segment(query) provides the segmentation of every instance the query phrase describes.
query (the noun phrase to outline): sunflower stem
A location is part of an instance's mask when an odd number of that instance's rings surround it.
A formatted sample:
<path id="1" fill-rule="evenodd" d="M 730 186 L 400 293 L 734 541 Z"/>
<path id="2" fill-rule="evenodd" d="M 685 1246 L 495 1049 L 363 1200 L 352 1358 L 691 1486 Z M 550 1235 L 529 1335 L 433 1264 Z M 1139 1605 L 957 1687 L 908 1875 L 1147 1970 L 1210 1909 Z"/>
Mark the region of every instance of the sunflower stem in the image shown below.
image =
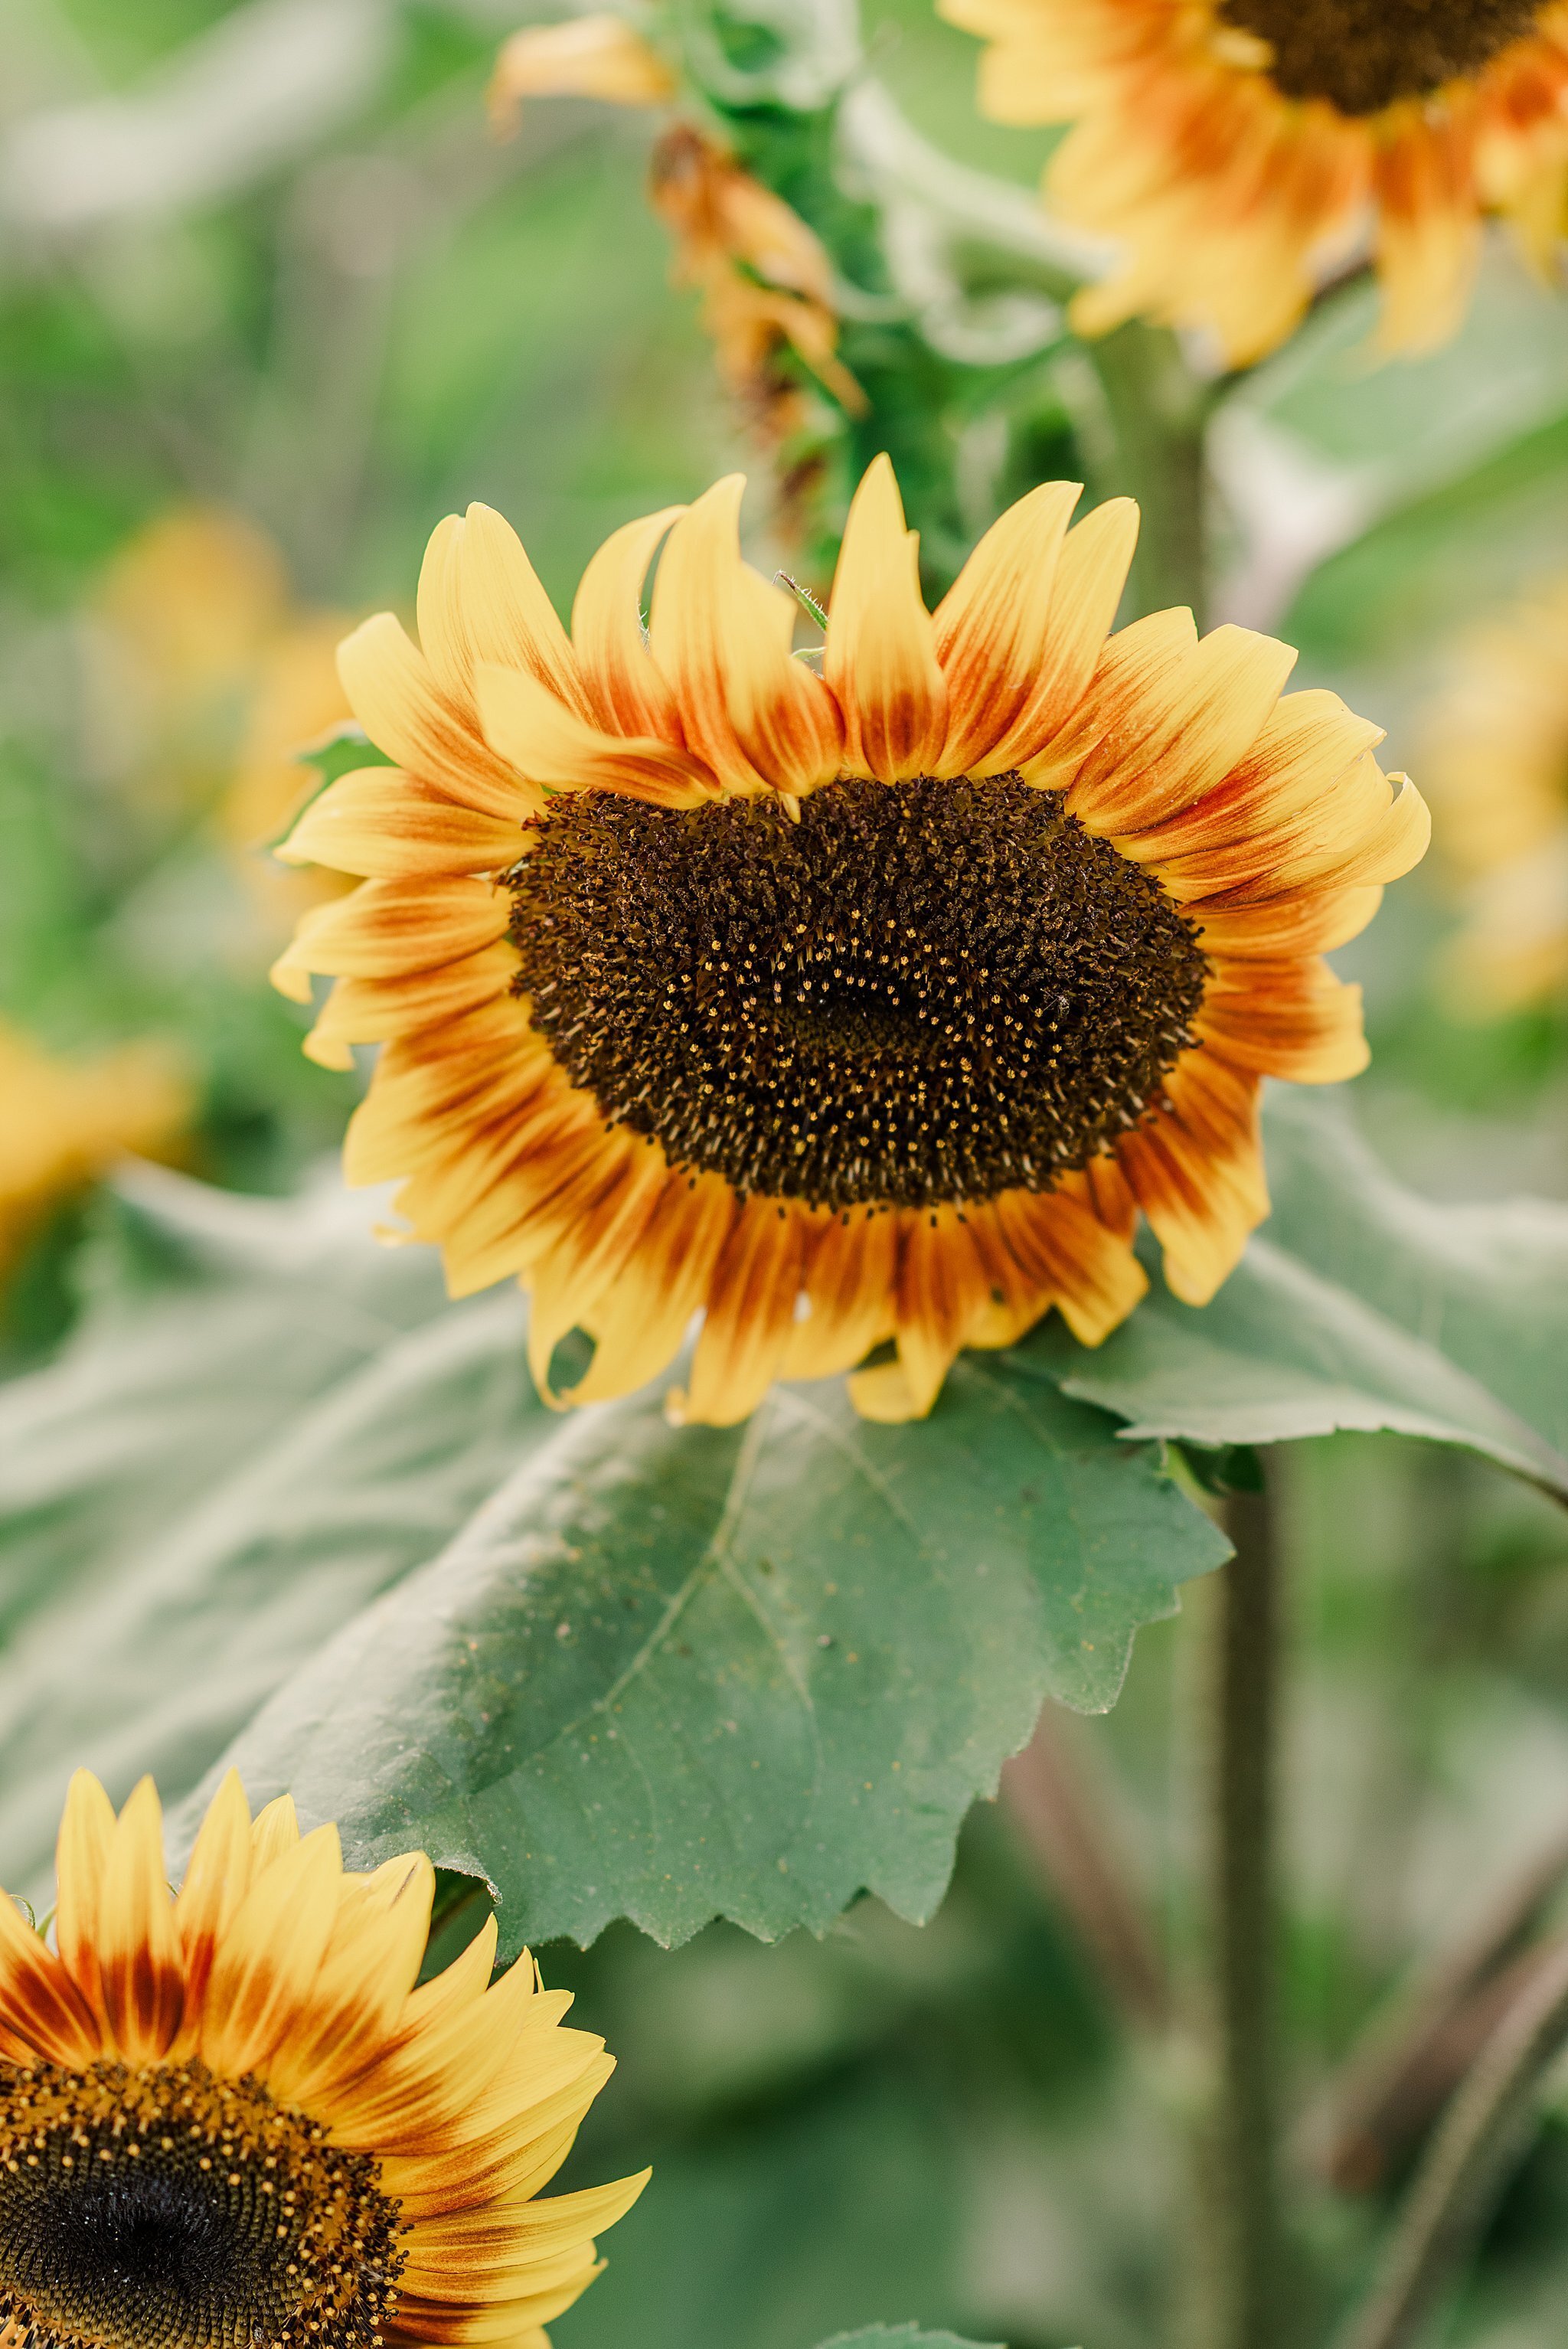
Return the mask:
<path id="1" fill-rule="evenodd" d="M 1131 596 L 1140 615 L 1176 605 L 1190 605 L 1200 626 L 1203 625 L 1206 587 L 1206 432 L 1218 388 L 1192 372 L 1174 335 L 1135 321 L 1083 347 L 1099 391 L 1099 419 L 1079 419 L 1079 438 L 1088 462 L 1101 474 L 1092 485 L 1095 495 L 1130 494 L 1141 507 L 1141 526 L 1130 579 Z M 1097 440 L 1104 446 L 1104 463 L 1093 466 Z"/>
<path id="2" fill-rule="evenodd" d="M 1209 2086 L 1195 2131 L 1199 2219 L 1191 2326 L 1207 2349 L 1277 2349 L 1282 2337 L 1277 2127 L 1277 1903 L 1274 1853 L 1281 1602 L 1275 1466 L 1264 1458 L 1262 1489 L 1229 1495 L 1223 1516 L 1235 1552 L 1209 1595 L 1202 1766 L 1205 1838 L 1200 1991 L 1209 2044 Z"/>

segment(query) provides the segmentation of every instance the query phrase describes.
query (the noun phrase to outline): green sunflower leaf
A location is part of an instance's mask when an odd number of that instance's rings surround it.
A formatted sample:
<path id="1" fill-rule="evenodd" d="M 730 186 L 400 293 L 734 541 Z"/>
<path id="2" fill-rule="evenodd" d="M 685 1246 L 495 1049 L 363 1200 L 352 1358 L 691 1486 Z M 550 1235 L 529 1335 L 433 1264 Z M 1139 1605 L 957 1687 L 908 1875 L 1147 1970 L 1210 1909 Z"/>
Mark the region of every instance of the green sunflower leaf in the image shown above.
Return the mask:
<path id="1" fill-rule="evenodd" d="M 906 1917 L 928 1917 L 946 1886 L 958 1824 L 1026 1735 L 1045 1697 L 1100 1710 L 1117 1695 L 1137 1626 L 1174 1611 L 1177 1583 L 1220 1562 L 1224 1541 L 1163 1475 L 1154 1448 L 1127 1452 L 1109 1418 L 993 1360 L 962 1363 L 938 1413 L 918 1429 L 863 1425 L 839 1385 L 776 1392 L 741 1430 L 671 1429 L 655 1394 L 553 1423 L 435 1557 L 299 1667 L 230 1750 L 254 1795 L 291 1787 L 304 1813 L 339 1820 L 350 1848 L 368 1862 L 418 1844 L 446 1866 L 487 1878 L 500 1899 L 504 1944 L 565 1934 L 585 1942 L 620 1914 L 667 1944 L 721 1913 L 769 1940 L 801 1924 L 821 1930 L 865 1888 Z"/>
<path id="2" fill-rule="evenodd" d="M 1256 1445 L 1347 1430 L 1386 1430 L 1463 1445 L 1565 1496 L 1568 1493 L 1568 1208 L 1534 1199 L 1476 1206 L 1435 1206 L 1398 1185 L 1356 1133 L 1343 1092 L 1274 1087 L 1265 1103 L 1265 1145 L 1274 1214 L 1211 1305 L 1197 1310 L 1172 1299 L 1155 1272 L 1149 1297 L 1128 1323 L 1095 1353 L 1078 1347 L 1053 1324 L 1036 1333 L 1018 1354 L 1060 1383 L 1061 1390 L 1119 1413 L 1135 1441 L 1160 1435 L 1205 1446 Z"/>
<path id="3" fill-rule="evenodd" d="M 929 2332 L 922 2330 L 916 2323 L 911 2323 L 893 2326 L 879 2324 L 836 2335 L 820 2349 L 978 2349 L 978 2345 L 967 2342 L 946 2331 Z"/>
<path id="4" fill-rule="evenodd" d="M 907 1916 L 927 1916 L 945 1887 L 958 1825 L 1051 1695 L 1088 1709 L 1114 1701 L 1137 1626 L 1174 1611 L 1178 1584 L 1224 1556 L 1222 1538 L 1162 1472 L 1159 1448 L 1119 1443 L 1114 1420 L 996 1357 L 963 1363 L 933 1421 L 906 1430 L 857 1423 L 840 1382 L 781 1392 L 743 1430 L 673 1430 L 657 1392 L 565 1417 L 536 1402 L 523 1363 L 524 1305 L 514 1290 L 448 1308 L 426 1252 L 377 1248 L 337 1192 L 291 1204 L 237 1200 L 151 1172 L 127 1192 L 119 1279 L 54 1366 L 0 1392 L 0 1534 L 5 1566 L 0 1684 L 0 1877 L 41 1894 L 66 1775 L 86 1763 L 119 1795 L 147 1768 L 171 1799 L 232 1759 L 256 1801 L 288 1786 L 309 1819 L 336 1817 L 356 1862 L 413 1844 L 495 1889 L 507 1945 L 565 1933 L 586 1940 L 619 1913 L 673 1941 L 721 1912 L 765 1936 L 830 1922 L 866 1885 Z"/>
<path id="5" fill-rule="evenodd" d="M 1093 1355 L 1047 1330 L 1011 1353 L 964 1360 L 929 1422 L 901 1430 L 859 1423 L 837 1381 L 779 1392 L 743 1430 L 672 1430 L 657 1392 L 564 1417 L 540 1405 L 522 1363 L 523 1301 L 509 1289 L 449 1307 L 429 1253 L 374 1246 L 364 1210 L 330 1184 L 295 1202 L 244 1201 L 153 1170 L 128 1182 L 82 1328 L 53 1364 L 0 1391 L 0 1878 L 46 1902 L 49 1849 L 69 1768 L 94 1766 L 118 1796 L 150 1768 L 190 1833 L 197 1795 L 231 1759 L 256 1800 L 289 1786 L 308 1819 L 338 1818 L 356 1865 L 415 1844 L 499 1896 L 505 1946 L 565 1933 L 584 1940 L 618 1914 L 672 1941 L 721 1913 L 763 1936 L 826 1924 L 864 1887 L 918 1919 L 941 1897 L 959 1823 L 1050 1696 L 1087 1709 L 1113 1702 L 1137 1627 L 1174 1610 L 1179 1585 L 1223 1556 L 1222 1537 L 1161 1471 L 1161 1437 L 1225 1451 L 1212 1482 L 1236 1484 L 1248 1445 L 1346 1427 L 1387 1427 L 1468 1446 L 1554 1490 L 1568 1491 L 1568 1212 L 1542 1206 L 1439 1208 L 1403 1192 L 1357 1143 L 1342 1102 L 1283 1091 L 1268 1112 L 1274 1217 L 1212 1306 L 1196 1313 L 1155 1288 L 1127 1329 Z"/>
<path id="6" fill-rule="evenodd" d="M 395 762 L 371 742 L 364 729 L 354 720 L 342 720 L 294 752 L 294 761 L 307 774 L 284 821 L 263 845 L 272 850 L 281 846 L 315 801 L 343 775 L 367 768 L 391 765 Z"/>

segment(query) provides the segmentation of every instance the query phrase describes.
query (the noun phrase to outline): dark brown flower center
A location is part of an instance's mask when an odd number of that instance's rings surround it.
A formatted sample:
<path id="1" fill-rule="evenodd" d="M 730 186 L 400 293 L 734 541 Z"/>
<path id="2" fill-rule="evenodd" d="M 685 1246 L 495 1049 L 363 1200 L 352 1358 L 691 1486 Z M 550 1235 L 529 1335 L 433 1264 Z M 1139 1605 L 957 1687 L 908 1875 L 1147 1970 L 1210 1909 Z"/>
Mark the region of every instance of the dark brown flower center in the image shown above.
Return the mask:
<path id="1" fill-rule="evenodd" d="M 1427 96 L 1454 79 L 1476 74 L 1507 46 L 1529 34 L 1541 13 L 1540 0 L 1223 0 L 1220 13 L 1225 23 L 1264 37 L 1274 51 L 1271 77 L 1280 89 L 1294 98 L 1325 98 L 1347 117 L 1367 116 L 1400 98 Z"/>
<path id="2" fill-rule="evenodd" d="M 739 1191 L 834 1207 L 975 1201 L 1016 1186 L 1043 1192 L 1147 1114 L 1191 1035 L 1207 972 L 1196 934 L 1155 881 L 1062 812 L 1059 799 L 1009 776 L 987 781 L 841 781 L 804 801 L 797 823 L 774 800 L 737 800 L 679 814 L 595 792 L 554 801 L 533 854 L 511 874 L 520 991 L 561 1064 L 613 1120 L 659 1140 L 676 1165 L 720 1174 Z"/>
<path id="3" fill-rule="evenodd" d="M 397 2204 L 380 2191 L 376 2161 L 331 2147 L 318 2124 L 274 2104 L 256 2081 L 220 2082 L 199 2064 L 140 2069 L 103 2063 L 83 2072 L 0 2067 L 0 2315 L 44 2349 L 375 2349 L 401 2272 Z"/>

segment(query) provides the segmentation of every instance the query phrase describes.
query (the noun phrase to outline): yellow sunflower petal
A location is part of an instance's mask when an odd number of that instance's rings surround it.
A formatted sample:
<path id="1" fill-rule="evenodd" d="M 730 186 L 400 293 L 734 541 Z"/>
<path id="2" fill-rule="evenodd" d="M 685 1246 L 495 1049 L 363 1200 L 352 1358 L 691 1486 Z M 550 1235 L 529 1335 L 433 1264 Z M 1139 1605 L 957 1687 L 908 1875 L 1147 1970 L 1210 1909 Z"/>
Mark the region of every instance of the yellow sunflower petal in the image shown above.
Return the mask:
<path id="1" fill-rule="evenodd" d="M 70 1781 L 57 1844 L 57 1898 L 56 1939 L 60 1959 L 88 2000 L 96 2005 L 98 1984 L 97 1935 L 101 1886 L 115 1827 L 115 1813 L 104 1788 L 90 1772 L 77 1769 Z"/>
<path id="2" fill-rule="evenodd" d="M 843 771 L 890 782 L 932 771 L 941 754 L 947 724 L 946 686 L 918 582 L 918 534 L 908 530 L 892 464 L 882 455 L 872 461 L 851 502 L 831 593 L 822 673 L 842 712 L 845 731 Z"/>
<path id="3" fill-rule="evenodd" d="M 98 1950 L 103 2015 L 121 2054 L 131 2065 L 158 2061 L 172 2044 L 181 2023 L 184 1990 L 181 1947 L 164 1868 L 161 1811 L 151 1778 L 144 1777 L 133 1791 L 117 1822 L 101 1881 L 98 1925 Z"/>
<path id="4" fill-rule="evenodd" d="M 714 792 L 710 771 L 690 753 L 659 739 L 606 733 L 574 715 L 524 671 L 485 665 L 478 671 L 476 690 L 486 738 L 533 781 L 567 792 L 595 787 L 664 807 L 688 808 L 702 805 Z"/>
<path id="5" fill-rule="evenodd" d="M 430 783 L 459 802 L 502 820 L 524 820 L 538 805 L 537 797 L 487 745 L 475 722 L 468 719 L 440 691 L 426 660 L 391 614 L 382 614 L 364 623 L 339 646 L 338 668 L 345 690 L 370 740 L 399 767 Z"/>
<path id="6" fill-rule="evenodd" d="M 590 717 L 590 707 L 573 648 L 515 532 L 495 510 L 475 502 L 462 518 L 448 516 L 431 538 L 420 576 L 417 611 L 421 647 L 441 691 L 471 724 L 475 719 L 474 675 L 483 662 L 523 669 L 582 719 Z"/>
<path id="7" fill-rule="evenodd" d="M 1012 730 L 1047 659 L 1057 563 L 1082 484 L 1056 482 L 1042 484 L 1010 508 L 984 536 L 933 616 L 933 644 L 946 682 L 948 707 L 947 740 L 934 771 L 954 776 L 983 770 L 986 755 Z"/>
<path id="8" fill-rule="evenodd" d="M 1139 509 L 1131 500 L 1119 497 L 1100 505 L 1068 533 L 1060 553 L 1053 582 L 1047 640 L 1032 687 L 1007 731 L 997 740 L 984 762 L 986 771 L 1028 770 L 1072 718 L 1089 687 L 1124 589 L 1139 532 Z"/>
<path id="9" fill-rule="evenodd" d="M 681 746 L 686 740 L 677 697 L 652 655 L 642 620 L 642 590 L 648 568 L 662 540 L 686 508 L 675 505 L 623 526 L 596 552 L 584 571 L 573 608 L 572 636 L 600 727 L 628 738 L 653 737 Z"/>
<path id="10" fill-rule="evenodd" d="M 743 1207 L 710 1277 L 706 1317 L 693 1361 L 688 1391 L 669 1396 L 670 1415 L 684 1424 L 731 1425 L 749 1416 L 777 1375 L 794 1326 L 802 1270 L 806 1223 L 798 1209 L 771 1200 L 753 1199 Z"/>
<path id="11" fill-rule="evenodd" d="M 492 872 L 517 862 L 526 840 L 522 805 L 507 820 L 461 805 L 396 769 L 372 768 L 344 774 L 313 802 L 275 853 L 285 864 L 323 865 L 366 877 L 399 878 Z M 545 804 L 539 793 L 536 812 Z"/>
<path id="12" fill-rule="evenodd" d="M 61 1961 L 47 1948 L 9 1897 L 0 1890 L 0 2025 L 40 2059 L 73 2069 L 92 2062 L 100 2053 L 103 2036 L 93 2011 Z"/>
<path id="13" fill-rule="evenodd" d="M 745 477 L 733 475 L 715 485 L 674 525 L 662 559 L 654 591 L 651 627 L 653 652 L 678 696 L 687 741 L 727 791 L 747 793 L 770 789 L 795 794 L 808 792 L 838 771 L 842 730 L 837 707 L 820 679 L 791 655 L 796 613 L 794 599 L 742 562 L 738 523 Z"/>
<path id="14" fill-rule="evenodd" d="M 325 1826 L 294 1844 L 268 1862 L 261 1863 L 218 1948 L 211 1973 L 201 2024 L 201 2055 L 213 2072 L 236 2078 L 264 2064 L 307 2010 L 337 1909 L 342 1864 L 335 1827 Z"/>
<path id="15" fill-rule="evenodd" d="M 301 920 L 294 942 L 273 967 L 273 983 L 302 1000 L 309 1000 L 309 974 L 383 978 L 428 970 L 479 952 L 504 936 L 511 915 L 508 897 L 487 882 L 462 877 L 433 876 L 407 880 L 366 880 L 350 895 L 314 909 Z"/>
<path id="16" fill-rule="evenodd" d="M 434 1870 L 424 1853 L 413 1853 L 387 1861 L 360 1888 L 358 1899 L 341 1899 L 310 1999 L 298 2024 L 274 2050 L 268 2063 L 269 2088 L 281 2101 L 328 2112 L 337 2083 L 360 2072 L 393 2041 L 425 1954 L 435 1889 Z"/>
<path id="17" fill-rule="evenodd" d="M 1269 1206 L 1257 1118 L 1257 1080 L 1229 1068 L 1213 1050 L 1187 1053 L 1167 1081 L 1171 1105 L 1118 1146 L 1121 1169 L 1162 1247 L 1165 1278 L 1171 1291 L 1187 1304 L 1205 1305 L 1238 1261 L 1250 1232 L 1267 1216 Z"/>
<path id="18" fill-rule="evenodd" d="M 201 2010 L 218 1943 L 247 1892 L 253 1873 L 253 1835 L 251 1816 L 238 1773 L 232 1768 L 224 1776 L 202 1820 L 175 1904 L 175 1920 L 180 1937 L 186 1992 L 182 2038 L 195 2044 Z"/>
<path id="19" fill-rule="evenodd" d="M 1171 675 L 1163 691 L 1152 682 L 1145 688 L 1130 738 L 1109 734 L 1086 758 L 1068 792 L 1067 807 L 1091 833 L 1122 838 L 1176 814 L 1225 776 L 1254 742 L 1266 723 L 1297 657 L 1293 648 L 1240 627 L 1223 626 L 1203 638 Z"/>
<path id="20" fill-rule="evenodd" d="M 492 119 L 500 129 L 510 129 L 523 98 L 561 95 L 592 98 L 621 106 L 650 106 L 674 95 L 676 84 L 668 66 L 622 16 L 598 11 L 555 24 L 530 25 L 511 36 L 500 49 L 487 97 Z"/>

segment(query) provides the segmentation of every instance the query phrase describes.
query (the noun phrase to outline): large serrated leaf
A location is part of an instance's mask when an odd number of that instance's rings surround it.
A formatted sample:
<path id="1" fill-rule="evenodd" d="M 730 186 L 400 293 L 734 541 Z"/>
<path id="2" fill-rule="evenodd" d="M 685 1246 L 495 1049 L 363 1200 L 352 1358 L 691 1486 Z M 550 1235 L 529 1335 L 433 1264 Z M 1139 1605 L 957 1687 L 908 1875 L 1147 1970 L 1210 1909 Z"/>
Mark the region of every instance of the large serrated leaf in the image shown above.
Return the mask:
<path id="1" fill-rule="evenodd" d="M 1092 1355 L 1048 1328 L 1020 1351 L 1073 1394 L 1099 1403 L 1130 1422 L 1130 1437 L 1172 1436 L 1207 1444 L 1264 1444 L 1350 1429 L 1384 1429 L 1463 1445 L 1568 1496 L 1568 1208 L 1537 1200 L 1467 1206 L 1435 1206 L 1394 1181 L 1357 1134 L 1343 1094 L 1278 1087 L 1269 1095 L 1264 1123 L 1274 1215 L 1209 1308 L 1183 1307 L 1159 1282 L 1129 1323 Z"/>
<path id="2" fill-rule="evenodd" d="M 311 1819 L 335 1817 L 366 1862 L 418 1843 L 444 1865 L 487 1877 L 501 1900 L 504 1942 L 567 1934 L 585 1942 L 622 1913 L 668 1943 L 722 1913 L 767 1939 L 801 1924 L 821 1930 L 866 1887 L 906 1917 L 925 1918 L 944 1889 L 961 1817 L 1024 1741 L 1046 1695 L 1099 1710 L 1117 1695 L 1137 1626 L 1174 1611 L 1178 1582 L 1219 1562 L 1223 1541 L 1162 1476 L 1153 1451 L 1128 1458 L 1110 1421 L 997 1361 L 964 1362 L 930 1422 L 900 1430 L 860 1423 L 841 1385 L 776 1392 L 743 1430 L 673 1430 L 648 1395 L 562 1422 L 484 1503 L 439 1557 L 362 1616 L 284 1686 L 229 1755 L 259 1795 L 288 1786 Z"/>
<path id="3" fill-rule="evenodd" d="M 821 2344 L 821 2349 L 979 2349 L 947 2331 L 929 2332 L 922 2330 L 917 2324 L 911 2323 L 893 2326 L 881 2324 L 834 2336 L 830 2342 Z"/>
<path id="4" fill-rule="evenodd" d="M 656 1392 L 571 1417 L 544 1411 L 526 1379 L 523 1303 L 512 1290 L 449 1308 L 425 1251 L 378 1249 L 341 1193 L 285 1205 L 231 1200 L 173 1176 L 149 1173 L 127 1196 L 141 1286 L 109 1295 L 56 1366 L 0 1393 L 0 1534 L 7 1551 L 0 1856 L 6 1882 L 41 1890 L 65 1777 L 86 1762 L 119 1795 L 147 1768 L 172 1798 L 233 1757 L 257 1799 L 289 1785 L 309 1817 L 337 1817 L 355 1857 L 412 1842 L 496 1887 L 508 1945 L 567 1931 L 586 1939 L 620 1912 L 674 1940 L 722 1912 L 765 1934 L 828 1922 L 866 1883 L 910 1915 L 928 1914 L 945 1883 L 959 1821 L 1026 1736 L 1046 1695 L 1093 1708 L 1113 1701 L 1138 1625 L 1173 1610 L 1177 1584 L 1224 1554 L 1216 1532 L 1107 1417 L 1002 1361 L 966 1363 L 931 1423 L 903 1430 L 862 1427 L 838 1384 L 778 1394 L 744 1431 L 672 1430 Z"/>

